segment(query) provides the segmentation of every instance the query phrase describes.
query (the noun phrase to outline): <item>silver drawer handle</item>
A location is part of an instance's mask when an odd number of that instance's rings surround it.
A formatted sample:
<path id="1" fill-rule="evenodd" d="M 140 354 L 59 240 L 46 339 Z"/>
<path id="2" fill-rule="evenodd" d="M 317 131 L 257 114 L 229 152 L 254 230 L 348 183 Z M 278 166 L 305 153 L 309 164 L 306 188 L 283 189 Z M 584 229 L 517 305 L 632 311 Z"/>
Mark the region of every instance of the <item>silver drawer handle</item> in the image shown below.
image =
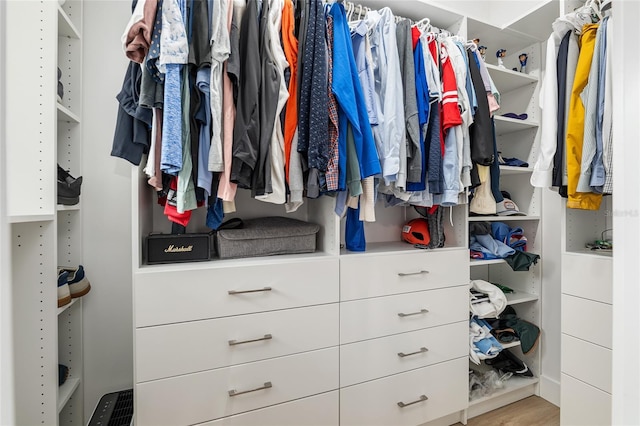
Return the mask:
<path id="1" fill-rule="evenodd" d="M 419 350 L 411 353 L 407 353 L 399 352 L 397 355 L 402 358 L 405 357 L 418 354 L 427 352 L 429 350 L 425 347 L 421 347 Z"/>
<path id="2" fill-rule="evenodd" d="M 239 395 L 253 392 L 270 388 L 272 387 L 272 383 L 270 382 L 265 382 L 263 386 L 254 389 L 243 391 L 229 390 L 228 393 L 230 397 L 238 396 Z"/>
<path id="3" fill-rule="evenodd" d="M 234 340 L 229 340 L 228 342 L 229 346 L 239 345 L 242 344 L 267 340 L 273 339 L 271 334 L 265 334 L 263 337 L 254 339 L 240 341 Z"/>
<path id="4" fill-rule="evenodd" d="M 238 291 L 236 290 L 229 290 L 228 293 L 230 295 L 242 294 L 247 293 L 264 292 L 268 291 L 272 291 L 272 288 L 270 287 L 265 287 L 261 289 L 245 290 Z"/>
<path id="5" fill-rule="evenodd" d="M 404 273 L 402 272 L 398 273 L 398 276 L 402 277 L 407 276 L 418 275 L 427 274 L 430 272 L 426 270 L 421 270 L 417 272 Z"/>
<path id="6" fill-rule="evenodd" d="M 418 403 L 423 402 L 428 400 L 428 397 L 425 395 L 420 395 L 419 399 L 408 403 L 401 402 L 403 401 L 397 403 L 398 406 L 402 408 Z"/>
<path id="7" fill-rule="evenodd" d="M 425 314 L 429 312 L 427 309 L 421 309 L 420 311 L 409 313 L 398 313 L 397 315 L 400 317 L 404 317 L 416 315 L 423 314 Z"/>

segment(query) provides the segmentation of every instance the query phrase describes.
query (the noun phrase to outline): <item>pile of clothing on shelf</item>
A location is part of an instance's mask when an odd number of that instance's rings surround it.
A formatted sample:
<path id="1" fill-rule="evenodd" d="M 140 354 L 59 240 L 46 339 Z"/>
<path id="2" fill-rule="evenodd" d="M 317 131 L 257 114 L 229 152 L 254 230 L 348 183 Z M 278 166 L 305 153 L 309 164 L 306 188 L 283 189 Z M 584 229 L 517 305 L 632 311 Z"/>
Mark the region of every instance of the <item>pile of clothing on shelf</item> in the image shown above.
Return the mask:
<path id="1" fill-rule="evenodd" d="M 472 222 L 469 224 L 470 252 L 470 258 L 475 259 L 489 260 L 492 259 L 504 259 L 511 266 L 514 271 L 524 271 L 529 270 L 530 266 L 537 263 L 540 256 L 537 254 L 527 252 L 527 239 L 522 228 L 518 227 L 511 228 L 505 222 Z"/>
<path id="2" fill-rule="evenodd" d="M 533 373 L 526 364 L 511 352 L 503 347 L 517 342 L 525 356 L 536 349 L 540 336 L 540 330 L 538 326 L 519 317 L 513 307 L 508 304 L 505 292 L 514 292 L 509 287 L 498 285 L 482 280 L 472 280 L 470 286 L 470 311 L 469 330 L 470 360 L 477 365 L 484 363 L 503 373 L 508 373 L 519 376 L 532 377 Z"/>

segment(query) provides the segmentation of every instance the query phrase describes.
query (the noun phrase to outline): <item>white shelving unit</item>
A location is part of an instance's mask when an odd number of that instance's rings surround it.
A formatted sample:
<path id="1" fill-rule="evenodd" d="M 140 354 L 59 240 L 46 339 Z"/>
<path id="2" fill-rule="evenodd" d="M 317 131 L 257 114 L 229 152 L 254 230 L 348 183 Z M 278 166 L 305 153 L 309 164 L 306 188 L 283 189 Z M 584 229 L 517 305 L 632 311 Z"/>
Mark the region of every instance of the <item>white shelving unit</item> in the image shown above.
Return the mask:
<path id="1" fill-rule="evenodd" d="M 500 108 L 494 115 L 495 130 L 498 149 L 504 157 L 514 157 L 528 163 L 529 167 L 500 166 L 500 189 L 508 191 L 521 212 L 525 212 L 527 216 L 469 216 L 468 222 L 505 222 L 511 227 L 522 227 L 527 238 L 527 251 L 541 255 L 541 260 L 528 271 L 516 272 L 503 259 L 470 261 L 471 279 L 481 279 L 510 287 L 516 291 L 506 295 L 509 305 L 513 305 L 518 316 L 539 326 L 541 322 L 540 296 L 542 291 L 541 269 L 544 258 L 542 251 L 541 191 L 530 186 L 529 179 L 537 156 L 539 141 L 539 125 L 538 86 L 541 69 L 541 48 L 539 35 L 530 35 L 509 27 L 501 29 L 470 18 L 467 23 L 467 34 L 469 39 L 480 38 L 480 44 L 487 46 L 486 62 L 489 73 L 500 94 Z M 522 354 L 519 341 L 503 346 L 527 364 L 534 374 L 534 378 L 512 377 L 504 383 L 504 387 L 490 395 L 470 401 L 467 417 L 473 417 L 534 394 L 539 394 L 538 384 L 541 373 L 541 352 L 540 348 L 527 355 Z M 512 71 L 513 66 L 519 69 L 519 53 L 528 53 L 527 73 Z M 506 68 L 498 67 L 495 52 L 502 47 L 508 51 L 504 61 Z M 501 116 L 506 113 L 527 114 L 527 118 L 523 120 Z M 552 20 L 545 22 L 537 22 L 539 26 L 550 28 Z M 485 365 L 472 367 L 477 370 L 490 369 Z"/>
<path id="2" fill-rule="evenodd" d="M 3 220 L 10 230 L 9 250 L 11 261 L 10 279 L 12 312 L 11 319 L 15 332 L 11 343 L 14 405 L 10 424 L 83 424 L 82 391 L 82 301 L 77 299 L 62 308 L 57 308 L 57 269 L 59 265 L 78 266 L 82 260 L 81 206 L 58 206 L 56 186 L 57 163 L 77 177 L 81 174 L 81 131 L 82 1 L 69 0 L 62 5 L 55 1 L 6 2 L 6 64 L 2 65 L 6 73 L 6 103 L 12 107 L 5 110 L 7 167 L 2 170 L 7 187 L 2 196 L 7 215 Z M 66 364 L 70 370 L 70 376 L 63 386 L 58 387 L 58 364 Z M 57 101 L 57 67 L 62 71 L 64 95 L 61 103 Z"/>

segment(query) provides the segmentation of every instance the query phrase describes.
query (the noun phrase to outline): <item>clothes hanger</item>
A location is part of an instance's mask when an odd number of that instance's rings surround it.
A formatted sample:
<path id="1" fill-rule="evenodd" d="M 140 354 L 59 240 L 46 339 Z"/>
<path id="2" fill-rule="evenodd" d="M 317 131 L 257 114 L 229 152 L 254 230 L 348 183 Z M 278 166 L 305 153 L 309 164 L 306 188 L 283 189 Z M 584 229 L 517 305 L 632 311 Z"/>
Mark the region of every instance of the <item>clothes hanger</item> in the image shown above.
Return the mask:
<path id="1" fill-rule="evenodd" d="M 423 33 L 427 33 L 431 31 L 432 27 L 430 23 L 430 19 L 425 17 L 414 24 L 413 27 L 415 27 Z"/>

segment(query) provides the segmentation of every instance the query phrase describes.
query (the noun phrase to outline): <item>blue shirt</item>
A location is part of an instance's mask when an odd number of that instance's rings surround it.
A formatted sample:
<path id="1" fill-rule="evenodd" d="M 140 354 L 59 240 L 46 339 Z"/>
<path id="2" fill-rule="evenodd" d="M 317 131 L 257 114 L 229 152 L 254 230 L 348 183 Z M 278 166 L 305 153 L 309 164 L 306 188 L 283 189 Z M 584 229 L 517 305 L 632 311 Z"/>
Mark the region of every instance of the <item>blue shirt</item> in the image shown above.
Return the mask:
<path id="1" fill-rule="evenodd" d="M 429 119 L 430 104 L 429 91 L 425 68 L 423 52 L 420 39 L 418 40 L 414 51 L 414 61 L 417 99 L 419 125 L 420 129 L 420 141 L 422 162 L 421 177 L 420 182 L 407 182 L 407 191 L 424 191 L 426 188 L 426 174 L 427 170 L 426 163 L 426 159 L 427 153 L 425 149 L 425 143 L 424 139 L 425 133 L 423 130 L 427 124 Z"/>
<path id="2" fill-rule="evenodd" d="M 334 66 L 332 89 L 339 106 L 338 112 L 339 116 L 346 117 L 352 128 L 357 155 L 359 160 L 360 172 L 362 178 L 376 175 L 381 173 L 380 162 L 369 123 L 367 110 L 362 88 L 360 83 L 350 38 L 350 34 L 343 5 L 339 3 L 334 3 L 329 13 L 334 17 L 334 37 L 333 64 L 340 64 L 340 67 Z M 339 143 L 346 143 L 344 120 L 341 118 L 339 128 Z M 339 146 L 341 154 L 343 149 Z"/>

